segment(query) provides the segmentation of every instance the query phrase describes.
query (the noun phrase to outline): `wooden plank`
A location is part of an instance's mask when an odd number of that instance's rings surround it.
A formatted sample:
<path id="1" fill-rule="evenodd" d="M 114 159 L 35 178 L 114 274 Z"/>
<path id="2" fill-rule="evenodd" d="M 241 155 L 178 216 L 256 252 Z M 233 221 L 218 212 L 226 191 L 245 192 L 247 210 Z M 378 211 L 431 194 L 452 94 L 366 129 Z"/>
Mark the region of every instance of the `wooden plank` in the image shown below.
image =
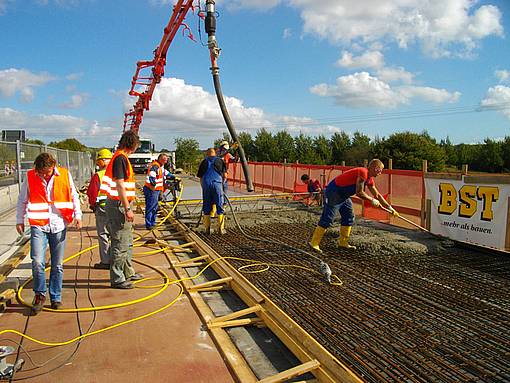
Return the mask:
<path id="1" fill-rule="evenodd" d="M 239 318 L 246 315 L 254 313 L 258 313 L 264 309 L 259 305 L 254 305 L 254 306 L 225 315 L 220 317 L 218 317 L 211 321 L 212 323 L 228 321 L 234 319 Z"/>
<path id="2" fill-rule="evenodd" d="M 281 383 L 309 372 L 316 369 L 320 367 L 320 363 L 315 359 L 310 361 L 282 372 L 271 377 L 266 378 L 259 381 L 258 383 Z"/>
<path id="3" fill-rule="evenodd" d="M 214 280 L 199 284 L 196 284 L 191 287 L 190 290 L 197 290 L 218 285 L 218 284 L 222 284 L 230 282 L 234 278 L 230 277 L 226 277 L 228 278 L 222 278 Z"/>
<path id="4" fill-rule="evenodd" d="M 263 323 L 263 321 L 259 318 L 248 318 L 244 319 L 238 319 L 226 321 L 214 322 L 210 322 L 207 324 L 208 328 L 220 328 L 235 327 L 251 325 L 257 325 Z"/>
<path id="5" fill-rule="evenodd" d="M 424 178 L 436 179 L 455 180 L 462 180 L 463 175 L 460 173 L 424 173 Z"/>
<path id="6" fill-rule="evenodd" d="M 196 262 L 197 261 L 207 259 L 211 257 L 208 255 L 202 255 L 204 256 L 199 256 L 183 260 L 177 263 L 176 266 L 182 266 L 183 264 Z"/>
<path id="7" fill-rule="evenodd" d="M 246 361 L 225 330 L 221 328 L 213 328 L 208 330 L 211 337 L 221 354 L 233 376 L 239 383 L 256 383 L 258 380 Z M 172 267 L 179 279 L 185 279 L 181 283 L 193 306 L 205 326 L 209 320 L 216 318 L 214 314 L 198 292 L 191 292 L 187 290 L 194 284 L 188 279 L 190 277 L 184 273 L 184 269 L 173 267 L 173 263 L 177 263 L 179 259 L 171 252 L 167 250 L 164 252 L 170 261 L 169 263 Z M 159 230 L 155 230 L 157 237 L 160 233 Z"/>
<path id="8" fill-rule="evenodd" d="M 510 184 L 510 176 L 504 175 L 472 175 L 470 176 L 466 176 L 464 177 L 464 181 L 465 183 L 476 184 Z"/>

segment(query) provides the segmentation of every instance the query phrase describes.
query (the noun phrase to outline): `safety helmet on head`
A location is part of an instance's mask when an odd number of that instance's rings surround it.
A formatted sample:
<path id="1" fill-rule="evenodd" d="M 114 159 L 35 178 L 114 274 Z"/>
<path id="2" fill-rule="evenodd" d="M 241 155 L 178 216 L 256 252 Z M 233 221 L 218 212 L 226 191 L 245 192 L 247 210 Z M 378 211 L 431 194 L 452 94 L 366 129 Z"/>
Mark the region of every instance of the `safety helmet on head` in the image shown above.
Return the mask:
<path id="1" fill-rule="evenodd" d="M 111 159 L 113 156 L 110 150 L 103 148 L 96 153 L 96 161 L 102 159 Z"/>
<path id="2" fill-rule="evenodd" d="M 229 145 L 228 141 L 225 140 L 220 143 L 220 147 L 224 147 L 227 151 L 230 148 Z"/>

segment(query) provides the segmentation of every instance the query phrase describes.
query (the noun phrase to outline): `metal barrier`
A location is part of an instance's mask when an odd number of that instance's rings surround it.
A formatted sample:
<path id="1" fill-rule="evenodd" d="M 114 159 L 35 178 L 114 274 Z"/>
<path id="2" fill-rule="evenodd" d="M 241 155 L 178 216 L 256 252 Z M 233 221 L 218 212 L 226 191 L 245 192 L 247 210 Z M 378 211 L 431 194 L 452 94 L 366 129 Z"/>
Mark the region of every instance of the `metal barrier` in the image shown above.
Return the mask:
<path id="1" fill-rule="evenodd" d="M 78 189 L 84 186 L 94 172 L 94 163 L 89 152 L 79 152 L 53 148 L 46 145 L 36 145 L 19 142 L 4 142 L 0 141 L 0 187 L 17 184 L 21 184 L 25 177 L 28 170 L 32 169 L 34 160 L 40 153 L 45 152 L 51 153 L 56 159 L 58 165 L 67 168 L 72 175 L 75 184 Z"/>

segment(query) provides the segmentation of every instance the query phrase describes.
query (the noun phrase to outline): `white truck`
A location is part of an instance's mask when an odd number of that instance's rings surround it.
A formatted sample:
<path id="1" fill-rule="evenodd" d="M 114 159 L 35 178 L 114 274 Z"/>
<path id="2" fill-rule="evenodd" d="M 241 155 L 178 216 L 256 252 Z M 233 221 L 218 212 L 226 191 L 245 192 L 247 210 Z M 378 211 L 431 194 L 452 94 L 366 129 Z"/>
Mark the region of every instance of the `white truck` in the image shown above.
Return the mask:
<path id="1" fill-rule="evenodd" d="M 129 159 L 135 173 L 146 173 L 150 163 L 158 157 L 159 153 L 155 152 L 155 147 L 152 143 L 150 139 L 140 139 L 140 145 L 138 149 L 133 153 L 129 155 Z"/>

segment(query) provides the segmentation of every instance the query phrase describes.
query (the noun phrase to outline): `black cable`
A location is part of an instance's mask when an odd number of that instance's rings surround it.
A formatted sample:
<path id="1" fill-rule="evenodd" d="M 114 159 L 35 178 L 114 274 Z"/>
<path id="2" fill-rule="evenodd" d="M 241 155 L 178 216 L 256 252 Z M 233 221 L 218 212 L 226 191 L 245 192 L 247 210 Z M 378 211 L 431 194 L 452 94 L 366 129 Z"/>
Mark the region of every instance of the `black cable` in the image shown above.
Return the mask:
<path id="1" fill-rule="evenodd" d="M 19 358 L 22 346 L 24 339 L 24 337 L 21 337 L 21 339 L 19 343 L 19 346 L 17 350 L 16 357 L 15 361 L 13 365 L 13 369 L 12 374 L 9 380 L 9 383 L 10 383 L 16 379 L 14 379 L 16 372 L 15 367 L 19 360 Z M 30 313 L 27 317 L 25 324 L 25 326 L 23 330 L 23 334 L 26 334 L 30 317 Z"/>

